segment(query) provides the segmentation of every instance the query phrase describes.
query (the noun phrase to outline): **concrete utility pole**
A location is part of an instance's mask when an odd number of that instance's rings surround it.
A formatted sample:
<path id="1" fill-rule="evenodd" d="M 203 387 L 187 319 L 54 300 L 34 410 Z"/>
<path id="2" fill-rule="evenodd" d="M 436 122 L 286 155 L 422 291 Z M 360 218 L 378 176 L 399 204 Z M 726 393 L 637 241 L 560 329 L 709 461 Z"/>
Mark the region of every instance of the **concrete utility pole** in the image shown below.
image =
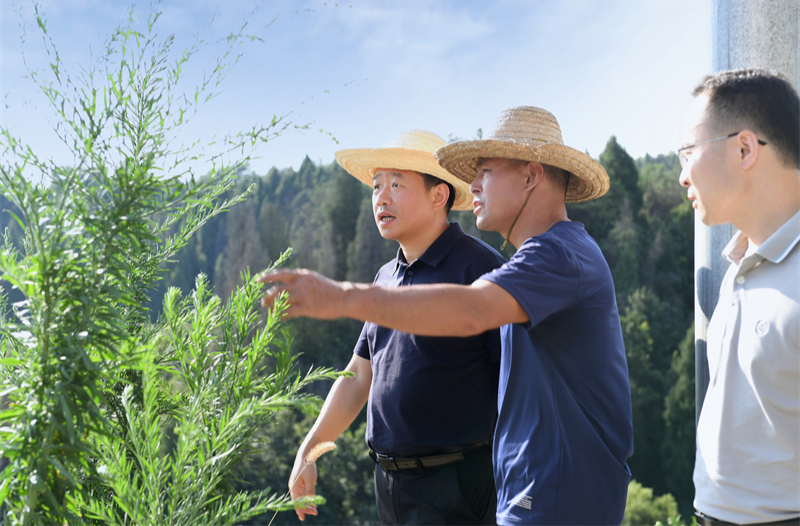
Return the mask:
<path id="1" fill-rule="evenodd" d="M 756 67 L 774 69 L 784 74 L 793 82 L 796 89 L 800 86 L 800 15 L 800 0 L 713 0 L 712 11 L 713 34 L 712 65 L 714 72 L 721 70 Z M 717 303 L 720 285 L 729 263 L 721 257 L 721 252 L 735 232 L 734 226 L 729 224 L 712 227 L 706 226 L 695 216 L 695 267 L 696 291 L 695 320 L 696 350 L 696 415 L 698 419 L 709 381 L 708 366 L 706 352 L 706 337 L 709 320 Z"/>

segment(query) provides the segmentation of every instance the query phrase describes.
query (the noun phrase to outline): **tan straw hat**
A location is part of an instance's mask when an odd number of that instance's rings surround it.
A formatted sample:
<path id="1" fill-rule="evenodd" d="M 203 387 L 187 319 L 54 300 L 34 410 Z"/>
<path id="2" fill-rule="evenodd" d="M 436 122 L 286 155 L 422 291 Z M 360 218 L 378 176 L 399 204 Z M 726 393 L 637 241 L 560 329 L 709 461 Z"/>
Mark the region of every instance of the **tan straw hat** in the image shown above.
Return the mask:
<path id="1" fill-rule="evenodd" d="M 491 158 L 496 157 L 536 162 L 561 168 L 571 173 L 566 194 L 566 202 L 583 202 L 602 196 L 608 191 L 610 184 L 606 171 L 600 164 L 588 155 L 563 144 L 560 127 L 554 115 L 541 108 L 523 106 L 509 109 L 503 112 L 495 129 L 486 139 L 454 142 L 437 150 L 436 157 L 440 165 L 465 182 L 471 183 L 477 173 L 476 163 L 478 158 Z"/>
<path id="2" fill-rule="evenodd" d="M 438 164 L 434 156 L 435 151 L 446 144 L 445 140 L 432 132 L 421 130 L 410 130 L 400 134 L 391 147 L 341 150 L 335 153 L 336 160 L 346 171 L 364 183 L 371 186 L 376 171 L 381 168 L 414 171 L 431 175 L 450 183 L 455 190 L 453 210 L 465 210 L 472 209 L 472 197 L 469 190 L 469 184 L 454 176 Z"/>

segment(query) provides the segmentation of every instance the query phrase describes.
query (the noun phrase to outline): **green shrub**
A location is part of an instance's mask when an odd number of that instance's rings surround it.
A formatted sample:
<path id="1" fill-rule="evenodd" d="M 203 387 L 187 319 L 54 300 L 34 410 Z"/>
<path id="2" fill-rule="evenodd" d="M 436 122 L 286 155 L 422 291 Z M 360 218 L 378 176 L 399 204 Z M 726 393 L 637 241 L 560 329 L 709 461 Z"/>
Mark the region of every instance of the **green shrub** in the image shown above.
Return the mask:
<path id="1" fill-rule="evenodd" d="M 654 498 L 652 489 L 644 487 L 635 480 L 631 480 L 628 489 L 625 514 L 622 524 L 624 526 L 649 526 L 661 522 L 665 524 L 678 526 L 680 519 L 675 500 L 671 494 L 665 494 Z"/>
<path id="2" fill-rule="evenodd" d="M 46 82 L 31 74 L 54 108 L 65 143 L 72 148 L 76 166 L 61 167 L 40 159 L 7 129 L 0 130 L 0 187 L 25 238 L 19 247 L 7 233 L 0 254 L 1 278 L 11 285 L 0 328 L 0 388 L 4 409 L 0 414 L 0 451 L 8 463 L 0 475 L 0 501 L 4 524 L 233 524 L 266 511 L 290 508 L 285 499 L 267 489 L 248 491 L 236 488 L 242 463 L 257 452 L 263 439 L 258 432 L 284 408 L 314 408 L 320 400 L 300 392 L 309 382 L 340 376 L 329 369 L 312 369 L 303 376 L 296 371 L 291 334 L 279 322 L 284 304 L 265 314 L 258 305 L 261 288 L 245 271 L 240 286 L 224 306 L 201 274 L 190 296 L 171 288 L 164 297 L 162 317 L 152 323 L 147 298 L 163 267 L 206 221 L 242 200 L 246 194 L 227 201 L 219 200 L 249 156 L 227 164 L 218 156 L 209 159 L 210 173 L 195 181 L 192 164 L 201 162 L 203 149 L 172 148 L 170 141 L 225 74 L 232 59 L 228 56 L 244 34 L 228 36 L 228 53 L 222 55 L 203 84 L 189 97 L 175 92 L 184 63 L 198 51 L 196 46 L 175 55 L 171 37 L 158 41 L 152 28 L 160 14 L 153 12 L 142 32 L 129 25 L 118 29 L 109 39 L 104 56 L 75 79 L 67 75 L 47 34 L 46 23 L 37 11 L 37 20 L 54 62 L 50 64 L 54 82 Z M 220 141 L 231 151 L 241 152 L 278 132 L 276 118 L 270 125 Z"/>

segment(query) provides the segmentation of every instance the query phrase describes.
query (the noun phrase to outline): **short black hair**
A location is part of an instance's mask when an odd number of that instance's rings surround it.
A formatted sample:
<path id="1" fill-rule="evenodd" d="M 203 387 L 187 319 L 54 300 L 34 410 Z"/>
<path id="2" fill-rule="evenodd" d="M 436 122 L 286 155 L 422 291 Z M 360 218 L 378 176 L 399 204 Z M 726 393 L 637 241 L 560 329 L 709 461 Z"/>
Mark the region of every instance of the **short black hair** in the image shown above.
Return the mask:
<path id="1" fill-rule="evenodd" d="M 777 72 L 761 69 L 740 69 L 719 72 L 705 77 L 695 89 L 692 95 L 708 94 L 708 112 L 722 133 L 734 133 L 738 127 L 750 128 L 776 149 L 779 156 L 785 165 L 800 169 L 800 99 L 797 92 L 786 78 Z"/>
<path id="2" fill-rule="evenodd" d="M 563 189 L 565 196 L 568 188 L 571 174 L 566 170 L 550 165 L 542 164 L 544 170 L 550 177 L 557 186 Z"/>
<path id="3" fill-rule="evenodd" d="M 449 191 L 449 196 L 445 207 L 446 213 L 449 213 L 454 203 L 455 197 L 455 189 L 450 183 L 429 174 L 420 172 L 425 186 L 426 190 L 430 190 L 440 184 L 446 184 Z"/>

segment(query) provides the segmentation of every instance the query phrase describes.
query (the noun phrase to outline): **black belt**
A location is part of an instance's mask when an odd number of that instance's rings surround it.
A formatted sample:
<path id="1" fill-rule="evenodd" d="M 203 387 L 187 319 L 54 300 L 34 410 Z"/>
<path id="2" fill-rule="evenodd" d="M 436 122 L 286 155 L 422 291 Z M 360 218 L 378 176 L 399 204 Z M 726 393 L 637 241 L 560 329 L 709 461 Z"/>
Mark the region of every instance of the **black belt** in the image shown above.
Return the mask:
<path id="1" fill-rule="evenodd" d="M 410 457 L 402 457 L 380 454 L 371 449 L 369 453 L 375 462 L 381 465 L 384 470 L 391 471 L 430 468 L 443 466 L 463 461 L 465 454 L 490 445 L 490 441 L 464 447 L 461 451 L 445 454 Z"/>
<path id="2" fill-rule="evenodd" d="M 699 512 L 695 512 L 698 526 L 726 526 L 733 525 L 736 523 L 725 522 L 706 515 Z M 748 523 L 747 526 L 800 526 L 800 517 L 781 521 L 764 523 Z"/>

